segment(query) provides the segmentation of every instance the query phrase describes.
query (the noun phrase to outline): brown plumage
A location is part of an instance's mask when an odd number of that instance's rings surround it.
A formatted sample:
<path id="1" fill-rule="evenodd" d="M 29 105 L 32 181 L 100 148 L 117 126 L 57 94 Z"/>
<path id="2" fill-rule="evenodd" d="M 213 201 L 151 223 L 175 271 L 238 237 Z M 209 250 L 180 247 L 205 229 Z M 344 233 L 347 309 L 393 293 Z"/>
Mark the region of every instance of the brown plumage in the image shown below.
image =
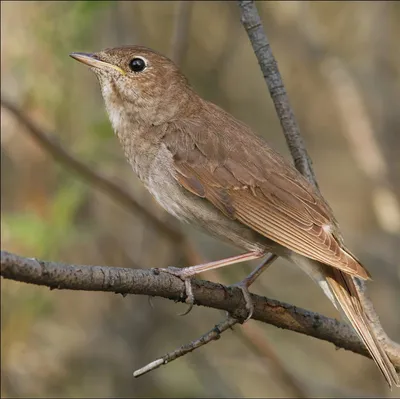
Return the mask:
<path id="1" fill-rule="evenodd" d="M 212 104 L 206 102 L 202 111 L 190 119 L 171 122 L 166 131 L 163 141 L 172 154 L 178 182 L 192 193 L 208 200 L 228 217 L 238 220 L 264 236 L 300 254 L 342 270 L 352 275 L 365 279 L 370 277 L 365 268 L 349 253 L 342 247 L 335 235 L 339 229 L 324 200 L 315 192 L 310 184 L 278 154 L 270 148 L 246 126 Z"/>
<path id="2" fill-rule="evenodd" d="M 200 98 L 188 84 L 186 79 L 169 59 L 145 47 L 131 46 L 105 50 L 93 55 L 74 53 L 73 57 L 89 65 L 98 77 L 109 116 L 114 129 L 133 168 L 148 189 L 165 209 L 183 221 L 192 223 L 206 229 L 211 233 L 257 255 L 271 251 L 296 263 L 316 281 L 339 310 L 344 314 L 361 338 L 389 384 L 399 384 L 399 379 L 393 366 L 374 335 L 359 298 L 354 278 L 369 279 L 370 275 L 357 259 L 344 247 L 337 222 L 325 200 L 292 165 L 274 151 L 247 126 L 217 106 Z"/>

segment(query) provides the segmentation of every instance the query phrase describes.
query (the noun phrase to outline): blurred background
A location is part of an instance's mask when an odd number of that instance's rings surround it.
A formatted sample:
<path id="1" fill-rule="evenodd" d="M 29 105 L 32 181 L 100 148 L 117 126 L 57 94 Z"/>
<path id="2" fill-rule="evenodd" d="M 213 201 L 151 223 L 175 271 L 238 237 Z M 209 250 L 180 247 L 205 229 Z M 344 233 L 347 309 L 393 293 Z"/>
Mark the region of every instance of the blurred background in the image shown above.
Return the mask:
<path id="1" fill-rule="evenodd" d="M 167 2 L 138 1 L 1 2 L 1 94 L 64 150 L 123 189 L 151 213 L 180 233 L 184 240 L 171 239 L 138 211 L 118 201 L 113 193 L 99 190 L 98 186 L 40 145 L 13 113 L 1 106 L 1 248 L 21 255 L 69 263 L 143 268 L 188 265 L 197 260 L 214 260 L 238 251 L 170 219 L 144 189 L 125 160 L 107 118 L 97 81 L 88 69 L 67 56 L 74 51 L 90 52 L 125 44 L 143 44 L 175 58 L 195 89 L 205 98 L 216 103 L 252 127 L 280 152 L 290 158 L 275 111 L 246 33 L 242 27 L 236 2 Z M 3 397 L 245 397 L 374 396 L 397 397 L 399 390 L 390 392 L 372 361 L 353 353 L 335 349 L 332 344 L 252 321 L 224 333 L 221 339 L 140 378 L 133 380 L 132 371 L 208 331 L 225 316 L 217 310 L 195 307 L 187 317 L 177 316 L 186 306 L 155 297 L 151 308 L 147 297 L 114 295 L 109 293 L 56 291 L 1 279 L 1 393 Z M 400 343 L 400 155 L 400 49 L 400 2 L 258 2 L 257 4 L 323 192 L 337 216 L 347 243 L 374 276 L 368 290 L 387 333 Z M 255 284 L 251 291 L 336 317 L 340 317 L 320 289 L 297 268 L 280 259 Z M 255 263 L 234 266 L 200 277 L 229 284 L 242 280 Z"/>

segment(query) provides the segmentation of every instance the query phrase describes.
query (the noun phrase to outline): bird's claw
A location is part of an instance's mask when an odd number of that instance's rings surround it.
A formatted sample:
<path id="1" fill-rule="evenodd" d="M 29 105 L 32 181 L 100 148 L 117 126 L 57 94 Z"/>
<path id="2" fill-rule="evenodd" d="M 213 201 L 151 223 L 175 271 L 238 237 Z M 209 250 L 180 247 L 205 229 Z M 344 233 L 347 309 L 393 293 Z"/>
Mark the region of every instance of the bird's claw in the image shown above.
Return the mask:
<path id="1" fill-rule="evenodd" d="M 183 278 L 183 280 L 185 284 L 185 290 L 186 296 L 185 303 L 189 305 L 185 312 L 177 314 L 180 316 L 184 316 L 188 314 L 192 309 L 194 305 L 194 297 L 192 287 L 191 278 L 189 277 L 185 277 L 187 278 Z"/>
<path id="2" fill-rule="evenodd" d="M 250 320 L 253 315 L 254 311 L 254 304 L 252 298 L 251 300 L 251 295 L 247 285 L 245 281 L 244 281 L 237 283 L 230 286 L 239 288 L 242 292 L 245 302 L 245 307 L 248 313 L 247 317 L 246 318 L 243 322 L 243 324 Z"/>
<path id="3" fill-rule="evenodd" d="M 184 282 L 185 286 L 185 292 L 186 296 L 185 303 L 188 304 L 188 308 L 182 313 L 177 314 L 181 316 L 187 315 L 192 310 L 195 301 L 192 287 L 191 278 L 192 276 L 186 274 L 184 269 L 182 269 L 175 267 L 170 267 L 166 268 L 159 268 L 158 270 L 175 276 L 179 278 Z"/>

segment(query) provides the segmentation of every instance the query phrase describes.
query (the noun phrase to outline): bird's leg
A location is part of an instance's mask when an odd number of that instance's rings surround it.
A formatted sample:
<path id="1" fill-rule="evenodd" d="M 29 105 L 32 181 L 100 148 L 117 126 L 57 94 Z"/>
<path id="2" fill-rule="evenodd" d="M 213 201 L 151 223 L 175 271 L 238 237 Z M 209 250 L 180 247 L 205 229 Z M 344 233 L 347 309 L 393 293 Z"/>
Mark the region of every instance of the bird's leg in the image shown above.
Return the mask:
<path id="1" fill-rule="evenodd" d="M 251 297 L 248 287 L 249 288 L 262 273 L 277 259 L 277 255 L 270 253 L 266 259 L 253 271 L 244 279 L 240 282 L 232 285 L 234 287 L 238 287 L 242 291 L 248 313 L 248 317 L 243 321 L 246 322 L 252 317 L 254 310 L 254 304 Z"/>
<path id="2" fill-rule="evenodd" d="M 186 294 L 187 297 L 185 302 L 189 305 L 188 309 L 181 315 L 185 315 L 190 312 L 194 304 L 194 297 L 191 284 L 191 277 L 192 277 L 199 273 L 242 262 L 261 258 L 261 257 L 265 256 L 265 253 L 260 251 L 261 252 L 252 252 L 231 257 L 220 260 L 183 268 L 170 267 L 166 268 L 158 268 L 157 270 L 171 274 L 178 277 L 182 279 L 185 284 Z"/>

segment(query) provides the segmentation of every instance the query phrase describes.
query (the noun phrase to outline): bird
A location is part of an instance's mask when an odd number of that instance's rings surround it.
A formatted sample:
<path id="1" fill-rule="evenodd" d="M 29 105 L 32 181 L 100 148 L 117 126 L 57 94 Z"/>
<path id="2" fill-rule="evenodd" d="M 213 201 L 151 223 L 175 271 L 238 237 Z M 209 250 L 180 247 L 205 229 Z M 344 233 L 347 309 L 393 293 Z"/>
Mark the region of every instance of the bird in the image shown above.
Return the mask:
<path id="1" fill-rule="evenodd" d="M 95 53 L 70 53 L 72 58 L 85 64 L 94 72 L 99 82 L 107 113 L 113 129 L 132 168 L 147 189 L 164 209 L 181 221 L 199 227 L 213 236 L 230 243 L 243 250 L 243 254 L 212 262 L 180 268 L 166 268 L 161 270 L 179 276 L 185 283 L 188 296 L 193 303 L 190 279 L 200 272 L 250 260 L 264 258 L 268 253 L 287 259 L 297 265 L 313 279 L 356 332 L 389 385 L 400 385 L 399 376 L 375 334 L 360 299 L 358 281 L 371 279 L 370 274 L 357 258 L 346 248 L 337 222 L 330 207 L 319 191 L 288 161 L 272 148 L 248 126 L 223 109 L 199 96 L 175 63 L 160 53 L 144 46 L 133 45 L 106 49 Z M 237 286 L 242 289 L 250 318 L 253 310 L 248 287 L 271 262 L 267 261 L 249 278 Z"/>

